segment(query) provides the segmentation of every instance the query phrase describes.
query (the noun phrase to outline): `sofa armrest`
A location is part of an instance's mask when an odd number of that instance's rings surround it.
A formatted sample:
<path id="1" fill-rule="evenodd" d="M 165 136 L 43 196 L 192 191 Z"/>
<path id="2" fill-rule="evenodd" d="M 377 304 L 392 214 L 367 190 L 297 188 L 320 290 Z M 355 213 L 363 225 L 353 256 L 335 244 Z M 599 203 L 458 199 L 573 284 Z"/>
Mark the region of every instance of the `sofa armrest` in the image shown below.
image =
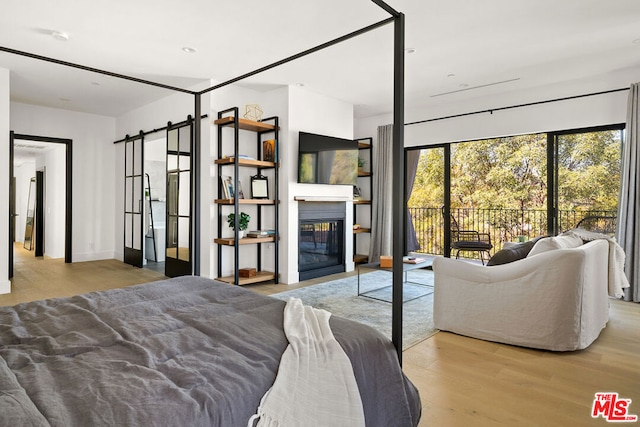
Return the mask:
<path id="1" fill-rule="evenodd" d="M 553 250 L 507 264 L 488 267 L 448 258 L 435 258 L 433 265 L 435 276 L 434 307 L 434 323 L 436 328 L 488 340 L 532 347 L 560 350 L 571 350 L 580 346 L 580 332 L 583 328 L 582 307 L 586 287 L 588 294 L 601 287 L 606 291 L 607 281 L 607 243 L 594 241 L 578 248 Z"/>

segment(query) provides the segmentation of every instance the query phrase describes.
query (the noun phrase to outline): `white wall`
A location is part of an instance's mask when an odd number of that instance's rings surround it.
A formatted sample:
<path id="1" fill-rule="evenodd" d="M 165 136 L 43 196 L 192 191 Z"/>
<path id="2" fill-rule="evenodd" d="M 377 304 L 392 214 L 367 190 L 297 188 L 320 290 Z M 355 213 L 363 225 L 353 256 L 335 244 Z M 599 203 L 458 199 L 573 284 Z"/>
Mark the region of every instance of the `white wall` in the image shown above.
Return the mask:
<path id="1" fill-rule="evenodd" d="M 10 75 L 9 70 L 0 68 L 0 159 L 4 159 L 0 167 L 5 172 L 0 174 L 0 206 L 7 206 L 9 199 L 9 174 L 5 171 L 9 171 L 9 156 L 10 152 L 9 145 L 10 119 Z M 0 294 L 9 293 L 11 290 L 11 284 L 8 279 L 9 269 L 8 256 L 9 258 L 9 214 L 8 209 L 0 209 Z"/>
<path id="2" fill-rule="evenodd" d="M 71 139 L 73 148 L 72 175 L 72 262 L 114 258 L 115 238 L 113 203 L 115 191 L 114 158 L 113 142 L 115 138 L 115 119 L 108 117 L 17 103 L 11 103 L 11 129 L 17 133 L 50 137 Z"/>

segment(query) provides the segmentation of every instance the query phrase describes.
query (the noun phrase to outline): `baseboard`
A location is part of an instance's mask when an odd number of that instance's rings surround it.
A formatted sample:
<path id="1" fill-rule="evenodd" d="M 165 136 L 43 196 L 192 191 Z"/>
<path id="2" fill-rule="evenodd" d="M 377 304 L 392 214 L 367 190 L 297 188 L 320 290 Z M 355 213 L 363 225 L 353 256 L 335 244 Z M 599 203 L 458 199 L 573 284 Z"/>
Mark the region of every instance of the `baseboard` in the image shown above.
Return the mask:
<path id="1" fill-rule="evenodd" d="M 0 294 L 7 294 L 11 293 L 11 282 L 8 280 L 3 280 L 5 281 L 0 281 Z"/>
<path id="2" fill-rule="evenodd" d="M 72 262 L 77 262 L 96 261 L 103 260 L 116 259 L 115 252 L 111 251 L 107 251 L 103 252 L 78 253 L 72 253 Z"/>

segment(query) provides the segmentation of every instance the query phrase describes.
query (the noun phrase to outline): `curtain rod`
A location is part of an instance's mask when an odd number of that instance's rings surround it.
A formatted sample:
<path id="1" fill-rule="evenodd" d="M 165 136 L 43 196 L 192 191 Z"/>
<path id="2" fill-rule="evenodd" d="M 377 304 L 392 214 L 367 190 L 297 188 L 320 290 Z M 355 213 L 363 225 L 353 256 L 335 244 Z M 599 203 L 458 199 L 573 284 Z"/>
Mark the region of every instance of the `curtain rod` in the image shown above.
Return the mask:
<path id="1" fill-rule="evenodd" d="M 537 105 L 555 102 L 575 99 L 618 92 L 629 90 L 629 88 L 622 88 L 618 89 L 615 89 L 604 91 L 572 96 L 540 101 L 495 108 L 482 110 L 435 118 L 405 123 L 406 126 L 431 122 L 454 118 L 456 118 L 479 114 L 488 113 L 492 114 L 496 111 L 506 110 Z"/>

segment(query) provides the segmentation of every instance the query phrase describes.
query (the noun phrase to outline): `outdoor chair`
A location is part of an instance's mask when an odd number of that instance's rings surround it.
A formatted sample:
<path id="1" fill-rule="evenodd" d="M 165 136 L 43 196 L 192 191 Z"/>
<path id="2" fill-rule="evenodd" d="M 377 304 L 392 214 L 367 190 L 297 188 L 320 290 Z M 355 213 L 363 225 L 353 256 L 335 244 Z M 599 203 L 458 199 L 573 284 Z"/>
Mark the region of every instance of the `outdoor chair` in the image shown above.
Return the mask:
<path id="1" fill-rule="evenodd" d="M 579 221 L 574 228 L 581 228 L 590 231 L 608 235 L 614 237 L 616 230 L 616 216 L 586 216 Z"/>
<path id="2" fill-rule="evenodd" d="M 450 215 L 451 244 L 451 251 L 456 250 L 456 259 L 458 259 L 460 252 L 477 252 L 483 265 L 485 264 L 484 254 L 487 254 L 487 261 L 490 257 L 490 251 L 493 247 L 489 233 L 481 233 L 475 230 L 460 230 L 458 223 L 454 216 Z"/>
<path id="3" fill-rule="evenodd" d="M 301 224 L 300 227 L 300 233 L 301 241 L 312 241 L 314 245 L 314 248 L 317 248 L 316 235 L 315 225 L 313 224 Z"/>

